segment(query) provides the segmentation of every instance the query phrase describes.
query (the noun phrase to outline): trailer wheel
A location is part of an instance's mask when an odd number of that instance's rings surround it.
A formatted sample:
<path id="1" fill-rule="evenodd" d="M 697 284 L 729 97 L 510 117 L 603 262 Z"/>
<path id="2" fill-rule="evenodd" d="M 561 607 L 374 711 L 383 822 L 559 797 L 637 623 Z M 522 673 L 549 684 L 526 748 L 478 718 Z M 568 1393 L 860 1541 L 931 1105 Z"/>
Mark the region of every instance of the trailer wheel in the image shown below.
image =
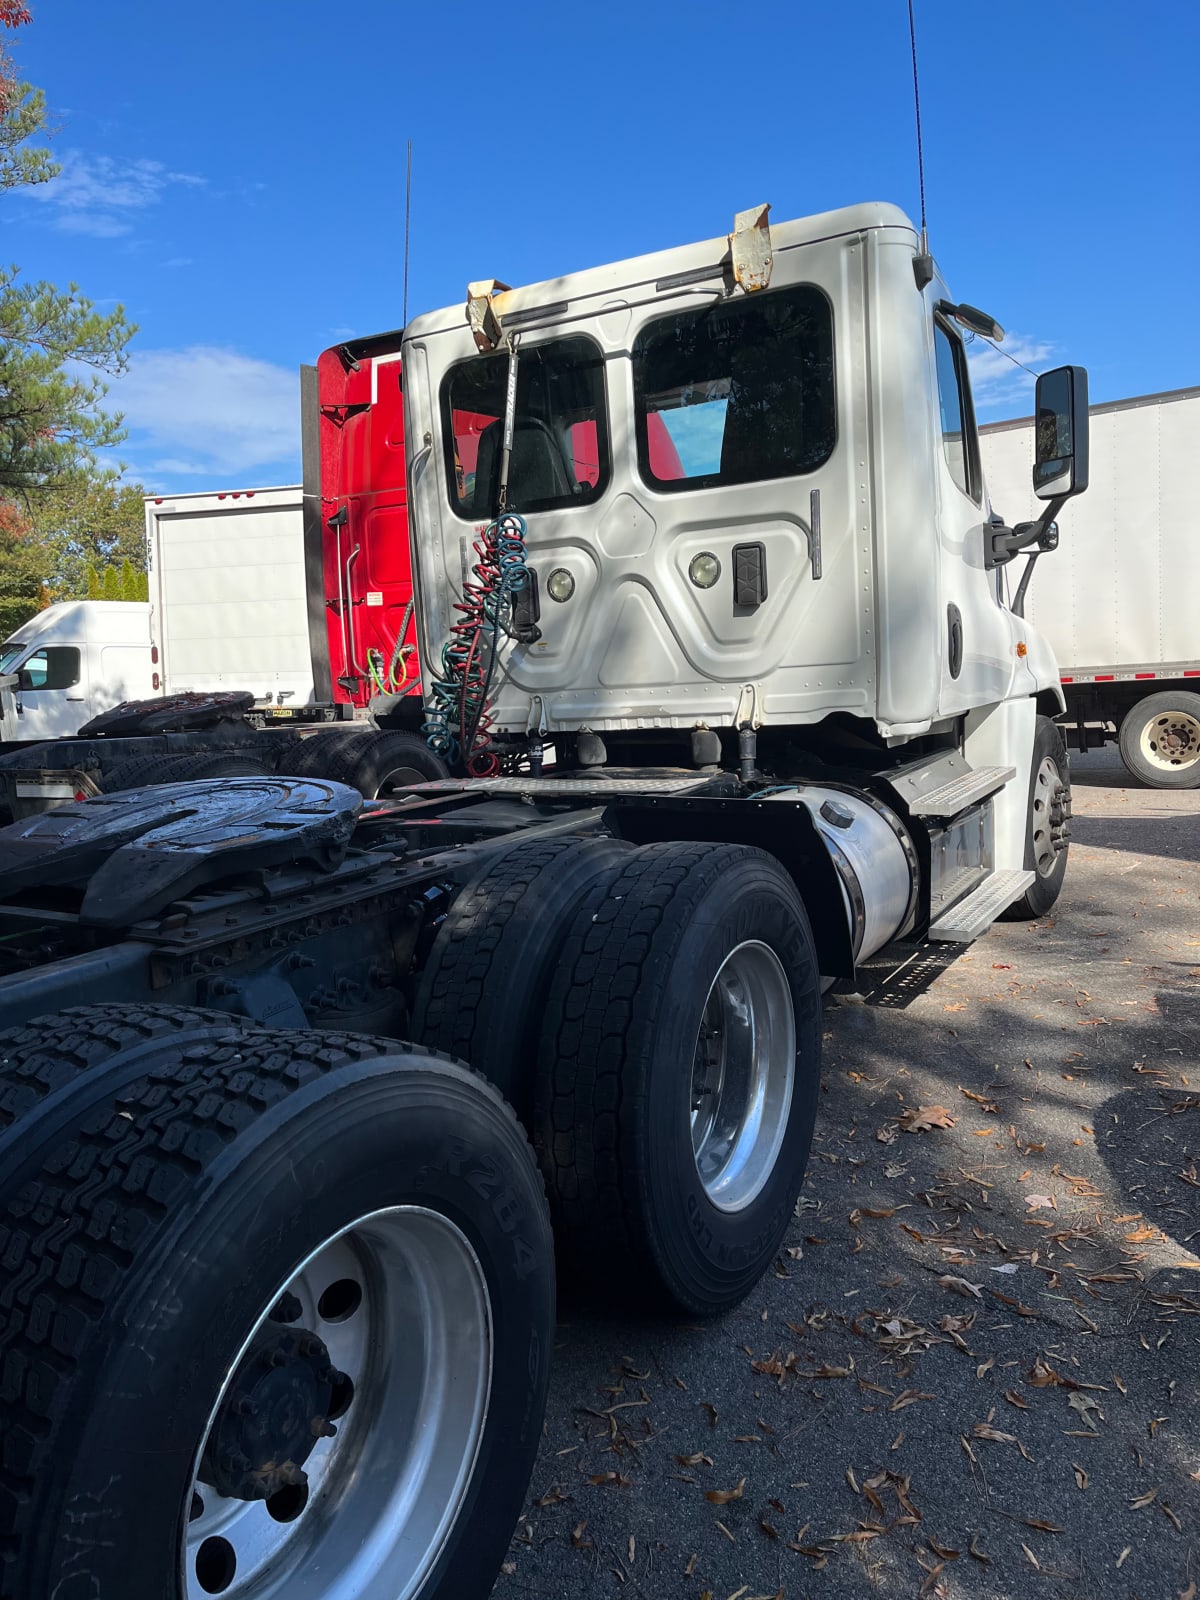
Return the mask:
<path id="1" fill-rule="evenodd" d="M 267 764 L 257 756 L 243 750 L 239 751 L 158 755 L 132 760 L 117 767 L 103 782 L 104 793 L 109 793 L 170 783 L 230 777 L 263 776 L 268 772 Z"/>
<path id="2" fill-rule="evenodd" d="M 612 1289 L 627 1285 L 699 1315 L 717 1314 L 744 1299 L 781 1246 L 801 1186 L 813 1129 L 819 1084 L 820 1030 L 817 959 L 808 920 L 792 880 L 775 858 L 754 848 L 721 844 L 670 843 L 647 846 L 585 897 L 565 932 L 560 961 L 548 997 L 538 1072 L 534 1130 L 563 1254 L 575 1271 Z"/>
<path id="3" fill-rule="evenodd" d="M 0 1595 L 160 1600 L 282 1600 L 302 1592 L 311 1600 L 485 1600 L 509 1540 L 538 1444 L 553 1329 L 553 1264 L 544 1195 L 526 1138 L 498 1095 L 465 1068 L 416 1050 L 363 1037 L 253 1032 L 184 1048 L 79 1117 L 25 1184 L 0 1193 L 0 1228 L 6 1271 L 0 1283 Z"/>
<path id="4" fill-rule="evenodd" d="M 522 844 L 504 852 L 459 892 L 441 924 L 420 978 L 414 1002 L 412 1032 L 423 1044 L 468 1061 L 498 1087 L 527 1122 L 533 1099 L 533 1076 L 549 973 L 560 950 L 568 918 L 590 885 L 613 874 L 632 847 L 615 839 L 556 839 Z"/>
<path id="5" fill-rule="evenodd" d="M 321 776 L 356 787 L 367 800 L 383 797 L 399 789 L 449 776 L 449 769 L 419 735 L 401 731 L 380 731 L 359 734 L 343 742 L 330 752 Z"/>
<path id="6" fill-rule="evenodd" d="M 1152 787 L 1178 789 L 1200 786 L 1200 695 L 1184 691 L 1169 691 L 1149 696 L 1133 706 L 1123 719 L 1119 732 L 1119 748 L 1123 762 L 1132 775 Z"/>
<path id="7" fill-rule="evenodd" d="M 1036 721 L 1028 804 L 1024 867 L 1037 873 L 1034 881 L 1020 898 L 1002 913 L 1000 920 L 1015 921 L 1034 920 L 1047 914 L 1058 900 L 1066 874 L 1071 800 L 1069 757 L 1061 729 L 1049 719 L 1039 716 Z"/>

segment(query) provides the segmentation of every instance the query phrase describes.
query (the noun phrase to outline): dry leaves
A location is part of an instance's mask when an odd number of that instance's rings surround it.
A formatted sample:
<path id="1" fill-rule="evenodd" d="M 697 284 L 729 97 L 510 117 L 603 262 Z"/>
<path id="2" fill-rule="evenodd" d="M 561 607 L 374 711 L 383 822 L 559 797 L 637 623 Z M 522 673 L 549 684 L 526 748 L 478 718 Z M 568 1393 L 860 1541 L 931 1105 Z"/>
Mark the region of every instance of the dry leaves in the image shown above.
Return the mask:
<path id="1" fill-rule="evenodd" d="M 982 1284 L 974 1284 L 963 1278 L 949 1274 L 939 1276 L 938 1281 L 939 1286 L 967 1298 L 982 1299 Z"/>
<path id="2" fill-rule="evenodd" d="M 955 1127 L 956 1119 L 947 1107 L 934 1105 L 909 1108 L 902 1114 L 899 1124 L 904 1131 L 912 1133 Z"/>
<path id="3" fill-rule="evenodd" d="M 716 1505 L 724 1505 L 740 1500 L 743 1496 L 747 1479 L 743 1476 L 732 1490 L 710 1490 L 705 1492 L 704 1498 L 710 1503 Z"/>

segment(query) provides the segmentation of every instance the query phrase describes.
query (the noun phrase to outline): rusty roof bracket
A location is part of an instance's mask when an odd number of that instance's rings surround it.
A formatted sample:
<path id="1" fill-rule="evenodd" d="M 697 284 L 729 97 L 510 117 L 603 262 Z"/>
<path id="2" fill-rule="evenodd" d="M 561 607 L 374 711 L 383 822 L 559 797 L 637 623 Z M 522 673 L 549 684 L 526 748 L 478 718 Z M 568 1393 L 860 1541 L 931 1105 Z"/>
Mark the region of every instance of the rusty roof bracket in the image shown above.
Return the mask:
<path id="1" fill-rule="evenodd" d="M 768 217 L 769 203 L 737 213 L 733 231 L 729 236 L 734 279 L 748 293 L 763 289 L 769 285 L 773 264 L 773 252 Z"/>
<path id="2" fill-rule="evenodd" d="M 497 295 L 508 291 L 509 286 L 496 279 L 470 282 L 467 293 L 467 319 L 478 350 L 483 354 L 496 349 L 504 336 L 500 316 L 494 304 Z"/>

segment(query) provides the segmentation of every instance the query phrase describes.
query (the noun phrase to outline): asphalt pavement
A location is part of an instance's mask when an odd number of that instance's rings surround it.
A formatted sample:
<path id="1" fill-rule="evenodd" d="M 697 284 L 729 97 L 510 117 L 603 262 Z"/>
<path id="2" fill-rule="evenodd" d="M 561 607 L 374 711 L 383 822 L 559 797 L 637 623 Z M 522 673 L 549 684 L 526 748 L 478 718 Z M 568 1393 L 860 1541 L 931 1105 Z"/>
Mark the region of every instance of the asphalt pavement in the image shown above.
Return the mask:
<path id="1" fill-rule="evenodd" d="M 585 1304 L 563 1305 L 545 1434 L 525 1513 L 495 1591 L 496 1599 L 793 1600 L 916 1596 L 1066 1600 L 1196 1600 L 1200 1589 L 1200 793 L 1141 789 L 1108 751 L 1074 759 L 1075 819 L 1068 877 L 1056 912 L 1035 924 L 999 924 L 899 1008 L 836 998 L 826 1008 L 822 1103 L 811 1165 L 786 1248 L 747 1304 L 717 1324 L 691 1328 Z"/>

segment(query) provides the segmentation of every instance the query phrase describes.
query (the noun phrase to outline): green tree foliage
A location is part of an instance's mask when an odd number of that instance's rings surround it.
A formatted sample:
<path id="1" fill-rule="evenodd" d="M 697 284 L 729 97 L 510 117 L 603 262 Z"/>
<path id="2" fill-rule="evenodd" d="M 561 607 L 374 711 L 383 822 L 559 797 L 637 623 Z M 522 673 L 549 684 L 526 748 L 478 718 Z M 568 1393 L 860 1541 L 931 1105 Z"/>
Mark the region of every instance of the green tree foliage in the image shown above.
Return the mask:
<path id="1" fill-rule="evenodd" d="M 62 290 L 46 282 L 23 282 L 18 267 L 0 268 L 0 494 L 28 501 L 68 472 L 94 467 L 96 449 L 114 446 L 125 436 L 120 417 L 99 409 L 108 387 L 101 374 L 117 375 L 126 368 L 125 348 L 135 329 L 119 305 L 112 313 L 100 314 L 74 283 Z M 59 170 L 46 151 L 28 144 L 45 130 L 46 110 L 42 94 L 17 80 L 10 58 L 0 49 L 0 191 L 53 180 Z M 13 29 L 29 21 L 29 13 L 19 0 L 0 0 L 0 28 Z"/>
<path id="2" fill-rule="evenodd" d="M 105 569 L 103 577 L 102 598 L 107 601 L 122 600 L 120 570 L 112 565 Z"/>
<path id="3" fill-rule="evenodd" d="M 93 569 L 102 576 L 109 565 L 120 568 L 127 562 L 136 572 L 144 574 L 147 563 L 144 502 L 145 490 L 138 484 L 122 484 L 115 476 L 76 472 L 65 475 L 30 503 L 29 516 L 35 538 L 44 551 L 46 579 L 56 598 L 96 598 L 90 592 L 89 572 Z"/>
<path id="4" fill-rule="evenodd" d="M 93 564 L 88 563 L 86 571 L 86 593 L 85 598 L 89 600 L 97 600 L 101 598 L 102 592 L 102 581 L 99 573 Z"/>

